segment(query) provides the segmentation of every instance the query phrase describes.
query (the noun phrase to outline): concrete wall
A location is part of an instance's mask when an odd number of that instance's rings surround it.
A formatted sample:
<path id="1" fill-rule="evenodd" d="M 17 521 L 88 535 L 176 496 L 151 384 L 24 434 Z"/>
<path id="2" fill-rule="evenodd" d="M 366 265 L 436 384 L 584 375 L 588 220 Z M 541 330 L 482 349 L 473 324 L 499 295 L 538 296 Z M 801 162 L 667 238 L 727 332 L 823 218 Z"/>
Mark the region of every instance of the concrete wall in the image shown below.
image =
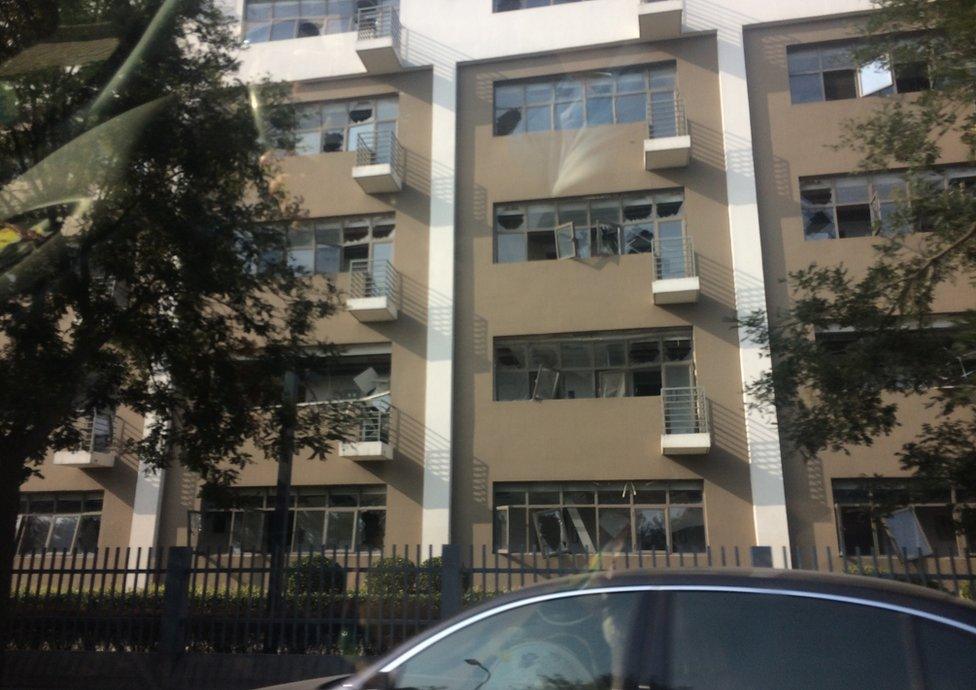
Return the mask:
<path id="1" fill-rule="evenodd" d="M 494 482 L 703 478 L 705 482 L 706 527 L 710 544 L 753 544 L 751 500 L 736 338 L 727 321 L 734 313 L 714 35 L 667 42 L 565 52 L 554 55 L 484 62 L 463 67 L 460 79 L 455 422 L 454 540 L 462 544 L 491 543 L 491 495 Z M 658 397 L 608 399 L 493 402 L 492 341 L 507 336 L 668 327 L 692 327 L 698 383 L 708 391 L 715 429 L 712 450 L 707 456 L 673 460 L 660 455 L 661 401 Z M 498 203 L 629 191 L 660 190 L 684 187 L 686 223 L 698 254 L 703 286 L 700 303 L 664 308 L 651 303 L 651 255 L 493 264 L 493 206 Z M 685 99 L 693 143 L 693 161 L 687 168 L 648 173 L 643 166 L 644 123 L 497 137 L 493 135 L 492 83 L 501 80 L 673 61 L 677 63 L 678 87 Z"/>
<path id="2" fill-rule="evenodd" d="M 746 32 L 746 48 L 759 200 L 763 260 L 767 277 L 766 292 L 771 314 L 788 306 L 793 295 L 784 280 L 789 273 L 814 263 L 825 266 L 844 264 L 857 277 L 876 259 L 875 237 L 805 241 L 800 210 L 799 182 L 802 177 L 855 173 L 860 161 L 856 152 L 846 148 L 836 149 L 845 120 L 863 120 L 888 100 L 871 98 L 791 104 L 786 57 L 787 46 L 856 37 L 863 20 L 857 17 L 808 20 L 755 28 Z M 920 398 L 896 400 L 902 426 L 870 447 L 850 448 L 851 454 L 825 452 L 819 461 L 808 464 L 796 455 L 783 455 L 791 536 L 795 546 L 837 547 L 837 536 L 830 480 L 873 475 L 905 476 L 895 455 L 904 443 L 916 437 L 923 423 L 936 417 Z M 953 313 L 973 306 L 973 288 L 962 282 L 939 289 L 934 305 L 936 313 Z M 939 162 L 947 164 L 965 162 L 969 153 L 959 140 L 943 139 L 943 155 Z M 894 98 L 912 99 L 912 94 Z"/>

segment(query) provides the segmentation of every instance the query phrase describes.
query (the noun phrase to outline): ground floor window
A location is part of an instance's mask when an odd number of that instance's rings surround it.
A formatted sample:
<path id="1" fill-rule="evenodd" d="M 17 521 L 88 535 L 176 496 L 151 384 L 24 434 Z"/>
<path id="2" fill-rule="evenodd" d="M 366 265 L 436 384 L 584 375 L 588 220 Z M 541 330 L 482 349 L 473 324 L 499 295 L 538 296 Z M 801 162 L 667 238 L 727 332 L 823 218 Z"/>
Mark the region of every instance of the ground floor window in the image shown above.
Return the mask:
<path id="1" fill-rule="evenodd" d="M 890 478 L 866 478 L 862 479 L 835 479 L 832 483 L 840 550 L 848 555 L 877 553 L 882 555 L 906 553 L 910 556 L 935 554 L 944 555 L 957 555 L 961 549 L 976 552 L 976 539 L 956 532 L 954 514 L 959 505 L 972 502 L 973 498 L 952 487 L 927 487 L 917 480 Z"/>
<path id="2" fill-rule="evenodd" d="M 512 483 L 495 483 L 494 488 L 494 549 L 500 552 L 540 552 L 546 555 L 565 553 L 651 551 L 692 553 L 704 551 L 706 544 L 702 481 L 631 481 L 625 482 Z"/>
<path id="3" fill-rule="evenodd" d="M 382 486 L 357 487 L 298 487 L 294 489 L 290 504 L 288 527 L 288 543 L 292 551 L 333 550 L 382 550 L 384 542 L 386 519 L 386 488 Z M 201 511 L 191 513 L 191 535 L 196 549 L 237 553 L 263 553 L 269 550 L 270 523 L 275 501 L 274 489 L 270 488 L 235 489 L 228 500 L 220 502 L 205 502 Z"/>
<path id="4" fill-rule="evenodd" d="M 24 554 L 45 550 L 56 551 L 72 551 L 86 553 L 97 551 L 103 499 L 102 492 L 71 492 L 41 493 L 29 492 L 21 494 L 19 511 L 17 519 L 17 544 L 19 553 Z"/>

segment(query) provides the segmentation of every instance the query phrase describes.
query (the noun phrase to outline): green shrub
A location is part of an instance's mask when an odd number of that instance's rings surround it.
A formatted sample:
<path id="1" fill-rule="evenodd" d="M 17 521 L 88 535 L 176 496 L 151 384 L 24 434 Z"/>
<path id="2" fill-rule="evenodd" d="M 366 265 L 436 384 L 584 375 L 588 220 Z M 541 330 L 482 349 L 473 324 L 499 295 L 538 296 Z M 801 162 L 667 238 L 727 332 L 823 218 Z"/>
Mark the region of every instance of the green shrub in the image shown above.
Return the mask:
<path id="1" fill-rule="evenodd" d="M 371 565 L 365 579 L 365 590 L 370 595 L 384 598 L 401 596 L 405 593 L 412 594 L 417 591 L 418 581 L 418 569 L 409 559 L 398 556 L 384 558 Z"/>
<path id="2" fill-rule="evenodd" d="M 310 555 L 301 558 L 287 568 L 286 573 L 286 586 L 288 594 L 335 594 L 344 592 L 346 583 L 346 574 L 343 568 L 334 561 L 322 555 Z"/>
<path id="3" fill-rule="evenodd" d="M 417 582 L 417 593 L 419 594 L 439 596 L 441 592 L 442 580 L 442 569 L 443 563 L 441 557 L 432 557 L 421 563 L 419 576 Z"/>

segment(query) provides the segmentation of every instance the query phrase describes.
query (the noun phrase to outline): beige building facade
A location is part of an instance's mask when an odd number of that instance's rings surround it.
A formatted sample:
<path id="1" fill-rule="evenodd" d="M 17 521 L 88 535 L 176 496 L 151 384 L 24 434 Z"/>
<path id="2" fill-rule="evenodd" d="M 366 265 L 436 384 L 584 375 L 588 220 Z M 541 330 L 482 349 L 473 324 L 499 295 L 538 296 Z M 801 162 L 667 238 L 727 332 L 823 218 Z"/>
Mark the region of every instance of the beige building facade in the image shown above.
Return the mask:
<path id="1" fill-rule="evenodd" d="M 896 451 L 914 432 L 910 424 L 870 448 L 808 464 L 782 449 L 774 414 L 751 400 L 744 387 L 770 365 L 734 319 L 763 306 L 772 314 L 790 302 L 783 278 L 813 261 L 863 268 L 871 261 L 873 238 L 837 228 L 864 220 L 834 200 L 858 162 L 850 152 L 831 149 L 843 121 L 878 106 L 828 70 L 820 52 L 855 36 L 867 8 L 861 2 L 742 2 L 737 10 L 701 0 L 596 0 L 498 5 L 496 0 L 309 3 L 296 20 L 282 1 L 248 2 L 233 9 L 250 41 L 241 74 L 250 79 L 266 73 L 291 83 L 301 109 L 299 145 L 282 163 L 286 188 L 303 200 L 309 215 L 292 235 L 291 259 L 320 284 L 334 279 L 347 307 L 321 325 L 321 335 L 345 347 L 344 363 L 331 378 L 309 385 L 308 402 L 364 397 L 372 410 L 358 432 L 326 459 L 295 458 L 292 547 L 367 550 L 454 543 L 489 552 L 703 552 L 705 548 L 771 546 L 778 561 L 785 547 L 851 549 L 877 537 L 863 521 L 857 481 L 875 473 L 899 479 Z M 94 443 L 72 458 L 52 456 L 23 487 L 20 548 L 192 547 L 241 551 L 262 549 L 278 466 L 259 458 L 241 474 L 238 501 L 226 507 L 201 504 L 197 479 L 177 467 L 150 477 L 136 460 L 110 451 L 122 433 L 142 434 L 143 422 L 120 413 L 92 423 Z M 809 228 L 808 199 L 821 199 L 829 187 L 834 228 Z M 939 309 L 951 314 L 973 301 L 961 287 L 939 296 Z M 944 530 L 938 498 L 921 508 L 925 530 Z M 946 147 L 947 174 L 967 174 L 964 148 Z"/>

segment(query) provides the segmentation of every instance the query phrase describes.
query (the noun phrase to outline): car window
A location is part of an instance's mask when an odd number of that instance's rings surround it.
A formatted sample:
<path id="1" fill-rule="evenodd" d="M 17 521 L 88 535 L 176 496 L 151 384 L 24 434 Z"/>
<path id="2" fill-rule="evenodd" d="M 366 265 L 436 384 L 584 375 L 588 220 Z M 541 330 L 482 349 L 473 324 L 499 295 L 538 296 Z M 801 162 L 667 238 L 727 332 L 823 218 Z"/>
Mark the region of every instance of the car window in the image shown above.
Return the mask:
<path id="1" fill-rule="evenodd" d="M 644 594 L 636 591 L 607 594 L 585 594 L 530 604 L 502 612 L 464 628 L 429 647 L 395 669 L 392 675 L 393 687 L 414 690 L 528 690 L 584 688 L 588 690 L 623 688 L 632 628 Z"/>
<path id="2" fill-rule="evenodd" d="M 929 690 L 968 690 L 976 686 L 976 635 L 939 623 L 918 619 L 916 626 L 917 643 L 921 654 L 924 671 L 925 687 Z"/>
<path id="3" fill-rule="evenodd" d="M 682 592 L 673 594 L 668 607 L 664 660 L 663 686 L 670 688 L 720 688 L 724 690 L 805 689 L 869 687 L 896 690 L 917 687 L 918 669 L 910 650 L 911 633 L 908 615 L 866 606 L 793 596 L 722 592 Z"/>

